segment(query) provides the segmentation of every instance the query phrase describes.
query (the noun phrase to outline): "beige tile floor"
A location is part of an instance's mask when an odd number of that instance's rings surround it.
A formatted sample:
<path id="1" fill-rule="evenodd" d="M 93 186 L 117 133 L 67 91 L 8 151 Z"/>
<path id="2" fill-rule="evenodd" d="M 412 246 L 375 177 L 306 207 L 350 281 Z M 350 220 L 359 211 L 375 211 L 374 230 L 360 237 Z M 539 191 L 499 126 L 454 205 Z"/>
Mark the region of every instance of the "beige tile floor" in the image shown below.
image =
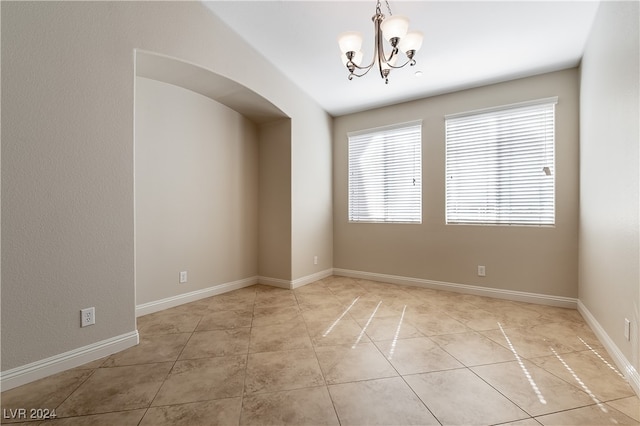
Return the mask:
<path id="1" fill-rule="evenodd" d="M 289 424 L 298 425 L 410 425 L 579 425 L 640 424 L 640 401 L 577 311 L 334 276 L 292 291 L 257 285 L 138 318 L 140 345 L 103 359 L 3 393 L 1 409 L 32 408 L 56 409 L 57 425 L 223 425 L 246 424 L 269 425 Z"/>

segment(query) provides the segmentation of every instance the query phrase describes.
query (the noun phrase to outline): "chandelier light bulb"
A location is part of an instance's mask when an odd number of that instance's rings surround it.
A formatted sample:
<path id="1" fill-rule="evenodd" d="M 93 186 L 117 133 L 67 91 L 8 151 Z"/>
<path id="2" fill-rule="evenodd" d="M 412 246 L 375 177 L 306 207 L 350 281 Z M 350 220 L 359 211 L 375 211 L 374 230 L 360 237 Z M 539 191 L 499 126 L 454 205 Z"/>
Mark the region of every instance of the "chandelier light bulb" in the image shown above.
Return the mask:
<path id="1" fill-rule="evenodd" d="M 343 54 L 351 51 L 356 52 L 360 51 L 362 44 L 362 37 L 361 33 L 354 31 L 348 31 L 340 35 L 338 39 L 339 46 Z"/>
<path id="2" fill-rule="evenodd" d="M 381 23 L 381 28 L 384 38 L 389 42 L 392 38 L 396 38 L 402 40 L 407 33 L 409 25 L 409 19 L 403 16 L 398 15 L 394 15 L 387 18 Z"/>
<path id="3" fill-rule="evenodd" d="M 399 47 L 400 51 L 407 52 L 413 50 L 414 52 L 419 50 L 421 48 L 423 40 L 423 33 L 419 31 L 411 31 L 407 33 L 405 37 L 400 40 Z"/>

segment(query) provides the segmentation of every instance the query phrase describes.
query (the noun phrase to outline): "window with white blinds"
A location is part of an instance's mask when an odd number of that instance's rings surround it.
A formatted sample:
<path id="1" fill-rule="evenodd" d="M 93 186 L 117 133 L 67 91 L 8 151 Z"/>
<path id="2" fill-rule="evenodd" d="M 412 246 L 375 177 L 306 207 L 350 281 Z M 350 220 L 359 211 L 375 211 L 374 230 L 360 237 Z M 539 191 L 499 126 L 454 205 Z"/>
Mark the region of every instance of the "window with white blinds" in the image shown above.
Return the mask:
<path id="1" fill-rule="evenodd" d="M 421 187 L 421 121 L 356 132 L 348 133 L 349 208 L 348 206 L 349 222 L 408 223 L 421 223 L 422 192 Z"/>
<path id="2" fill-rule="evenodd" d="M 542 225 L 555 225 L 555 108 L 557 97 L 475 112 L 446 115 L 446 224 Z"/>

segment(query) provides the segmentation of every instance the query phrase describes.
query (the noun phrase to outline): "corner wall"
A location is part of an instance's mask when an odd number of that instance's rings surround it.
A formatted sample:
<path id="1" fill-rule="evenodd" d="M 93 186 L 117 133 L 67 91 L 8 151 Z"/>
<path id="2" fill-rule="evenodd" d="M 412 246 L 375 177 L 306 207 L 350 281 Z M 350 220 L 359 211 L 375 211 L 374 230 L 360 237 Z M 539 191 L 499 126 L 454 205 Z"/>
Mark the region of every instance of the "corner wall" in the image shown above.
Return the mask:
<path id="1" fill-rule="evenodd" d="M 636 391 L 640 393 L 640 330 L 640 280 L 639 249 L 640 235 L 639 182 L 640 106 L 639 26 L 640 18 L 638 2 L 601 2 L 581 65 L 580 135 L 581 139 L 579 279 L 579 296 L 582 310 L 591 318 L 592 324 L 618 364 L 632 381 Z M 632 321 L 630 342 L 624 336 L 624 318 Z"/>
<path id="2" fill-rule="evenodd" d="M 566 70 L 458 92 L 340 117 L 334 119 L 334 267 L 340 269 L 504 290 L 532 293 L 574 299 L 578 296 L 577 277 L 578 214 L 578 69 Z M 543 98 L 558 96 L 556 111 L 556 226 L 550 227 L 445 225 L 445 115 L 460 112 Z M 423 207 L 421 224 L 386 224 L 348 223 L 347 132 L 414 120 L 423 120 L 423 157 L 422 161 Z M 477 277 L 477 265 L 486 265 L 486 277 Z"/>

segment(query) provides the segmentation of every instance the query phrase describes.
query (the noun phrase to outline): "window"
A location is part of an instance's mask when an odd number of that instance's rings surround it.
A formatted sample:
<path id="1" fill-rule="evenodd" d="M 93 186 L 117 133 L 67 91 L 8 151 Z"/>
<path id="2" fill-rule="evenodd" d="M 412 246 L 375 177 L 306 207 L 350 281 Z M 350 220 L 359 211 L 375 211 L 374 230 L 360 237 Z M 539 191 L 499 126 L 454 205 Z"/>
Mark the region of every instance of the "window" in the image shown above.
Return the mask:
<path id="1" fill-rule="evenodd" d="M 555 224 L 555 166 L 554 162 L 555 106 L 558 98 L 551 98 L 526 103 L 446 116 L 446 224 L 549 225 Z"/>
<path id="2" fill-rule="evenodd" d="M 397 125 L 357 132 L 348 133 L 349 181 L 349 221 L 354 222 L 399 223 L 421 223 L 421 206 L 422 202 L 421 179 L 421 122 L 411 122 Z"/>

